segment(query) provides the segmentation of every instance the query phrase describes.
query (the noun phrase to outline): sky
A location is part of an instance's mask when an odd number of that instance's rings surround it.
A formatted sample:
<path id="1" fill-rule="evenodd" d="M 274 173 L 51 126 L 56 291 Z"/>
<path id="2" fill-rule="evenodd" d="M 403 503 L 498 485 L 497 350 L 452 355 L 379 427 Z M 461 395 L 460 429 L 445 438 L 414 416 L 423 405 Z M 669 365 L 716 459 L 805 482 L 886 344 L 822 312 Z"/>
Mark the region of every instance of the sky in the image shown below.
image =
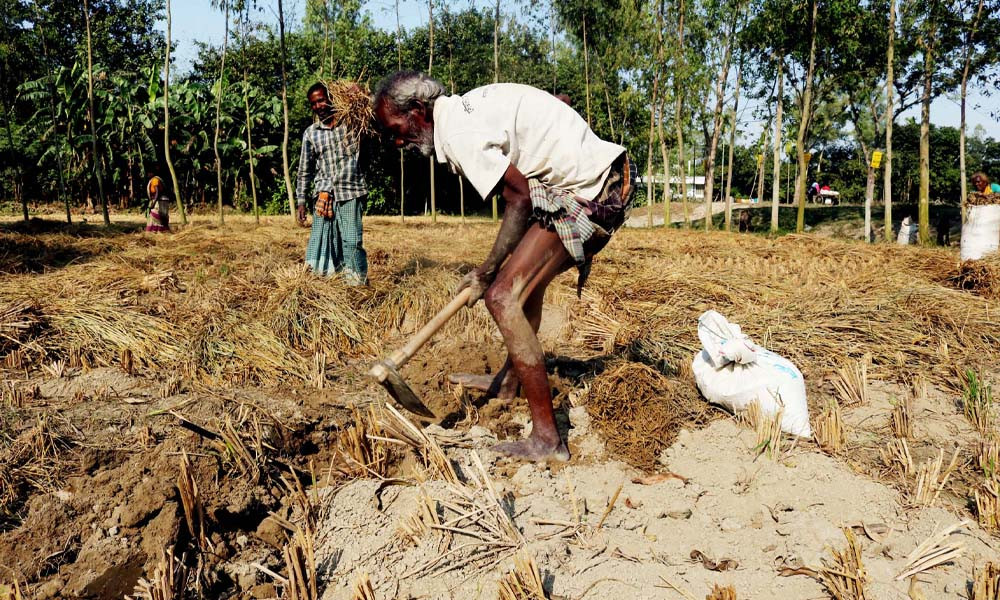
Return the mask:
<path id="1" fill-rule="evenodd" d="M 208 0 L 172 0 L 173 23 L 172 34 L 176 44 L 176 65 L 181 73 L 188 69 L 197 53 L 196 40 L 221 45 L 224 29 L 223 14 L 211 8 Z M 984 129 L 987 136 L 1000 140 L 1000 124 L 990 116 L 990 109 L 1000 110 L 1000 100 L 987 98 L 973 91 L 967 103 L 967 130 L 970 137 L 978 125 Z M 931 122 L 937 125 L 958 127 L 960 120 L 958 98 L 942 97 L 934 101 L 931 107 Z M 373 0 L 365 4 L 376 26 L 394 31 L 396 26 L 395 2 L 391 0 Z M 425 3 L 412 0 L 401 0 L 400 5 L 400 22 L 404 29 L 427 24 L 427 9 Z M 752 123 L 752 111 L 742 109 L 743 139 L 757 139 L 763 123 Z M 298 22 L 302 17 L 305 4 L 303 0 L 285 0 L 286 22 Z M 259 4 L 266 5 L 256 18 L 267 23 L 277 24 L 277 3 L 272 0 L 265 0 Z M 480 0 L 459 0 L 448 4 L 454 9 L 463 9 L 471 5 L 493 7 L 492 2 Z M 901 123 L 912 117 L 919 120 L 919 107 L 914 107 L 902 114 L 896 123 Z M 157 24 L 159 30 L 165 31 L 165 20 Z"/>

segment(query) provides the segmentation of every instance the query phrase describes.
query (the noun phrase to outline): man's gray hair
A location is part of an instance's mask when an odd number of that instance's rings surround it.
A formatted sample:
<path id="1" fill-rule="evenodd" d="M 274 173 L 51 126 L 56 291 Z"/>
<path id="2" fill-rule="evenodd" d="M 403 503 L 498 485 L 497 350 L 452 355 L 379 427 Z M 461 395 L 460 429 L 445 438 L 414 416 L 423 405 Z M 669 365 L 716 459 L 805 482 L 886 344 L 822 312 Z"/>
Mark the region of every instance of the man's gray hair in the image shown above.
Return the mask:
<path id="1" fill-rule="evenodd" d="M 385 103 L 389 109 L 398 114 L 403 113 L 421 103 L 432 109 L 436 99 L 446 93 L 444 86 L 438 81 L 421 72 L 409 70 L 396 72 L 385 79 L 380 85 L 375 95 L 374 106 L 378 107 L 381 103 Z"/>

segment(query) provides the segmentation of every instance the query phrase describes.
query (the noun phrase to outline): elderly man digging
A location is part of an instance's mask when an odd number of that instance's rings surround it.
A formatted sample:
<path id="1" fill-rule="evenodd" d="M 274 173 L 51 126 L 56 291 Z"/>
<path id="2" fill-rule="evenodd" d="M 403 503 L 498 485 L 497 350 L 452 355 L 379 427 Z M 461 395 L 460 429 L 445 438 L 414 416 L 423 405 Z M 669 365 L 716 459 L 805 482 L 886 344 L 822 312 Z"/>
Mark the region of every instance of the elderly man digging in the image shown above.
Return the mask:
<path id="1" fill-rule="evenodd" d="M 470 307 L 481 297 L 498 325 L 509 353 L 506 363 L 496 376 L 453 375 L 451 381 L 505 398 L 515 398 L 519 385 L 529 404 L 533 427 L 528 439 L 500 444 L 494 449 L 507 455 L 535 460 L 569 458 L 569 451 L 557 431 L 543 352 L 537 336 L 545 290 L 554 277 L 575 265 L 579 268 L 578 290 L 589 273 L 591 257 L 606 245 L 612 233 L 624 223 L 634 187 L 634 174 L 623 147 L 599 139 L 572 107 L 544 91 L 520 84 L 494 84 L 472 90 L 463 96 L 448 96 L 442 84 L 421 73 L 403 70 L 384 80 L 374 99 L 376 119 L 398 147 L 413 148 L 446 164 L 469 180 L 484 199 L 499 192 L 507 203 L 499 233 L 486 260 L 463 278 L 458 289 L 471 288 Z"/>

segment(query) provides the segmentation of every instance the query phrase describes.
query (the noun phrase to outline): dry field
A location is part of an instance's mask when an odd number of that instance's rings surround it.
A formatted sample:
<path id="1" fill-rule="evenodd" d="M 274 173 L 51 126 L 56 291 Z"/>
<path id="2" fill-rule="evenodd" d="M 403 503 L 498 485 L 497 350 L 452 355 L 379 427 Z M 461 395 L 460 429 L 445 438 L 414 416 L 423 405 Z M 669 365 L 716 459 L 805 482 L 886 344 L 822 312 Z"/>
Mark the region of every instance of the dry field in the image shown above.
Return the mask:
<path id="1" fill-rule="evenodd" d="M 368 219 L 365 226 L 372 285 L 359 290 L 310 276 L 300 264 L 308 232 L 285 221 L 252 222 L 230 217 L 224 229 L 200 219 L 176 234 L 149 236 L 125 222 L 113 233 L 85 226 L 0 223 L 0 598 L 221 598 L 366 599 L 801 598 L 870 599 L 997 598 L 1000 518 L 1000 443 L 992 385 L 1000 371 L 1000 307 L 989 268 L 971 278 L 953 251 L 866 245 L 807 236 L 765 237 L 659 230 L 624 230 L 598 258 L 583 297 L 575 297 L 575 272 L 560 277 L 550 289 L 540 334 L 573 458 L 568 464 L 520 464 L 489 453 L 494 441 L 524 434 L 526 405 L 489 400 L 446 383 L 447 372 L 499 369 L 505 354 L 483 305 L 461 312 L 402 372 L 440 419 L 426 424 L 385 408 L 385 393 L 364 377 L 364 366 L 401 343 L 443 305 L 460 276 L 485 256 L 496 228 L 487 222 Z M 700 399 L 690 372 L 698 316 L 707 308 L 720 311 L 763 345 L 793 360 L 806 376 L 816 440 L 794 440 L 777 435 L 766 418 L 733 418 Z"/>

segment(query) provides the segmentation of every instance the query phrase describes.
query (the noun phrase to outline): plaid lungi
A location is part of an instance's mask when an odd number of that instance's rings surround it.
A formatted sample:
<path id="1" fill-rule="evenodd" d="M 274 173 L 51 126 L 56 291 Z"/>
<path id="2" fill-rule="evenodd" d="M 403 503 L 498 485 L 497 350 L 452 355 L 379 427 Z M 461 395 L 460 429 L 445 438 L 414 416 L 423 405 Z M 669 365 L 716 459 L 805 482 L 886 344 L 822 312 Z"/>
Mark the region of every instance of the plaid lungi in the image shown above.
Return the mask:
<path id="1" fill-rule="evenodd" d="M 341 271 L 349 285 L 358 285 L 367 283 L 367 255 L 363 245 L 362 218 L 366 197 L 362 196 L 342 202 L 332 202 L 333 217 L 314 215 L 312 228 L 305 255 L 305 262 L 315 274 L 327 276 Z"/>
<path id="2" fill-rule="evenodd" d="M 589 261 L 589 257 L 601 249 L 603 244 L 595 248 L 595 244 L 587 244 L 595 234 L 605 240 L 624 223 L 630 209 L 634 188 L 635 174 L 627 155 L 623 153 L 612 165 L 601 191 L 594 200 L 583 199 L 568 191 L 546 186 L 536 179 L 529 179 L 529 192 L 533 207 L 532 219 L 558 234 L 566 249 L 577 265 L 581 265 Z"/>

